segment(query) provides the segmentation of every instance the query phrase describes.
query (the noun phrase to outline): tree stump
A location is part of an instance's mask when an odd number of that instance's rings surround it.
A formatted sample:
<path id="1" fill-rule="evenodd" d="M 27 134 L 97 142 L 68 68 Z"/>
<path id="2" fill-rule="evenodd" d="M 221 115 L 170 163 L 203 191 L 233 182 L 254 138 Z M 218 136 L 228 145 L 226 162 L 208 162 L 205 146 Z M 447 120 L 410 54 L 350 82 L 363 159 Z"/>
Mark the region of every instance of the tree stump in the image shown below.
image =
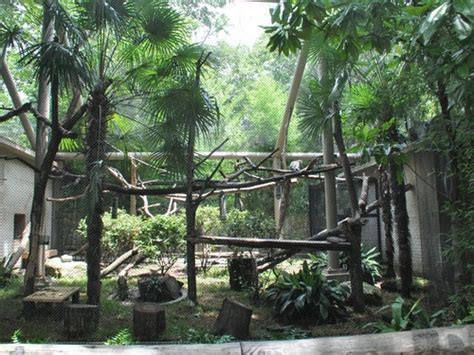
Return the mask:
<path id="1" fill-rule="evenodd" d="M 231 290 L 239 291 L 243 288 L 250 288 L 258 286 L 258 277 L 257 266 L 255 258 L 232 258 L 228 260 L 229 281 Z"/>
<path id="2" fill-rule="evenodd" d="M 219 314 L 214 326 L 214 333 L 217 335 L 225 335 L 223 334 L 231 335 L 237 339 L 248 339 L 250 323 L 253 311 L 251 308 L 237 302 L 225 298 Z"/>
<path id="3" fill-rule="evenodd" d="M 129 297 L 129 290 L 128 286 L 127 277 L 125 276 L 121 276 L 121 274 L 118 278 L 117 282 L 118 286 L 117 293 L 117 297 L 120 301 L 124 301 L 128 299 Z"/>
<path id="4" fill-rule="evenodd" d="M 99 323 L 99 307 L 95 305 L 79 304 L 71 304 L 64 307 L 64 327 L 66 335 L 70 339 L 79 339 L 97 331 Z"/>
<path id="5" fill-rule="evenodd" d="M 133 309 L 133 329 L 135 338 L 141 341 L 156 341 L 161 333 L 165 330 L 166 326 L 165 315 L 165 310 L 160 304 L 143 302 L 145 303 L 136 303 Z"/>

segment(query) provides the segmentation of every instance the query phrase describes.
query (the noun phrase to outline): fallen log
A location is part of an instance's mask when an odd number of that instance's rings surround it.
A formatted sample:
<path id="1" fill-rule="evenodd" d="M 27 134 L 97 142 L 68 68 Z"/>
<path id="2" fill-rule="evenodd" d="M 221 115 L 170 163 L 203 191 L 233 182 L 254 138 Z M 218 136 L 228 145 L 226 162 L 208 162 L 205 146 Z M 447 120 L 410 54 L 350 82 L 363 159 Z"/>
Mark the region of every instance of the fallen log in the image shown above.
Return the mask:
<path id="1" fill-rule="evenodd" d="M 138 247 L 137 249 L 136 247 L 132 249 L 123 254 L 112 263 L 104 269 L 101 271 L 100 276 L 103 277 L 107 276 L 109 274 L 115 270 L 128 259 L 138 253 Z"/>
<path id="2" fill-rule="evenodd" d="M 77 250 L 69 254 L 72 256 L 80 255 L 81 254 L 85 252 L 86 251 L 88 247 L 88 243 L 86 243 L 83 245 Z"/>

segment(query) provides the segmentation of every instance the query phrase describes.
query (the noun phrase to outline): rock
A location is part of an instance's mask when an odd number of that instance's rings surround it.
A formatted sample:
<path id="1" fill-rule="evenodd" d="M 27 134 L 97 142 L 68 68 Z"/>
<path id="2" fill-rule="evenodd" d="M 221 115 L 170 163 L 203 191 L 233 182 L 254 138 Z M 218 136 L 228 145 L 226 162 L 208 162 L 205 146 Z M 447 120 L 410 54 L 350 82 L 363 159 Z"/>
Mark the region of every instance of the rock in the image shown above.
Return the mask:
<path id="1" fill-rule="evenodd" d="M 428 292 L 432 291 L 434 286 L 429 280 L 419 277 L 413 277 L 412 291 L 419 292 Z M 388 291 L 393 292 L 399 292 L 401 288 L 401 282 L 400 278 L 394 279 L 386 280 L 381 283 L 381 288 Z"/>
<path id="2" fill-rule="evenodd" d="M 365 282 L 364 281 L 363 286 L 364 300 L 368 305 L 379 306 L 383 304 L 382 295 L 382 293 L 380 289 L 375 286 L 369 284 Z M 346 286 L 351 292 L 351 286 L 350 281 L 346 281 L 346 282 L 341 283 L 341 285 Z"/>
<path id="3" fill-rule="evenodd" d="M 66 255 L 63 255 L 60 257 L 62 262 L 64 263 L 68 262 L 72 262 L 73 261 L 73 257 L 70 255 L 64 254 Z"/>
<path id="4" fill-rule="evenodd" d="M 141 278 L 138 282 L 138 286 L 140 294 L 140 300 L 147 302 L 165 302 L 175 300 L 181 297 L 181 290 L 183 283 L 178 281 L 175 277 L 169 276 L 146 276 Z"/>
<path id="5" fill-rule="evenodd" d="M 57 278 L 65 277 L 74 278 L 80 278 L 86 274 L 87 266 L 86 262 L 78 261 L 62 262 L 61 257 L 54 257 L 56 258 L 47 259 L 45 263 L 46 276 L 49 276 Z"/>

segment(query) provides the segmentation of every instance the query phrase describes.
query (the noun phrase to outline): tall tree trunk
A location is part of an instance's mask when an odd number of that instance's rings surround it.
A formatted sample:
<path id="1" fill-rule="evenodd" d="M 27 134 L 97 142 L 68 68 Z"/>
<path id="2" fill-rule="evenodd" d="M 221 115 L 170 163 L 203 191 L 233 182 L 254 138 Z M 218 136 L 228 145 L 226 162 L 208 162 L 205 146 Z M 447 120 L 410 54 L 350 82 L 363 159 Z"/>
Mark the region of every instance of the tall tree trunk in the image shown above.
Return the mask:
<path id="1" fill-rule="evenodd" d="M 196 215 L 197 205 L 193 198 L 193 185 L 195 168 L 194 163 L 195 129 L 191 128 L 188 139 L 186 169 L 186 182 L 187 186 L 186 197 L 186 224 L 187 238 L 194 238 L 197 236 L 196 225 Z M 192 303 L 197 304 L 196 266 L 195 255 L 195 244 L 188 241 L 187 244 L 187 268 L 188 290 L 188 298 Z"/>
<path id="2" fill-rule="evenodd" d="M 51 135 L 45 157 L 40 167 L 39 176 L 35 181 L 31 218 L 30 251 L 28 259 L 27 266 L 25 273 L 24 288 L 24 294 L 28 295 L 34 292 L 35 288 L 35 279 L 40 253 L 39 247 L 43 233 L 42 224 L 45 196 L 48 180 L 61 139 L 58 114 L 59 108 L 59 83 L 57 77 L 52 77 L 53 84 L 51 88 L 53 112 L 52 117 L 52 128 Z M 32 243 L 35 247 L 31 247 Z"/>
<path id="3" fill-rule="evenodd" d="M 407 211 L 405 185 L 403 179 L 399 178 L 403 176 L 403 166 L 399 166 L 394 160 L 393 157 L 390 157 L 389 166 L 392 199 L 394 204 L 395 230 L 398 238 L 399 254 L 399 269 L 401 281 L 401 293 L 402 297 L 411 298 L 412 274 L 412 264 L 410 240 L 409 227 L 409 220 Z"/>
<path id="4" fill-rule="evenodd" d="M 285 156 L 286 152 L 289 126 L 301 84 L 308 57 L 310 44 L 308 42 L 304 42 L 301 49 L 295 69 L 286 106 L 279 133 L 278 139 L 275 146 L 275 149 L 279 149 L 273 162 L 273 168 L 278 169 L 286 169 L 286 160 Z M 276 186 L 274 193 L 274 201 L 275 217 L 277 236 L 281 234 L 287 213 L 286 212 L 289 205 L 290 183 L 285 183 L 283 189 L 281 196 L 278 200 L 277 195 Z"/>
<path id="5" fill-rule="evenodd" d="M 106 157 L 105 146 L 105 142 L 107 130 L 107 124 L 106 120 L 109 112 L 109 101 L 104 91 L 104 87 L 99 87 L 91 94 L 91 106 L 88 118 L 88 124 L 86 138 L 87 149 L 86 160 L 87 165 L 86 170 L 88 184 L 90 205 L 88 213 L 87 224 L 87 235 L 88 247 L 86 256 L 87 264 L 87 300 L 88 304 L 96 305 L 100 303 L 101 282 L 100 271 L 100 266 L 102 254 L 101 241 L 103 226 L 102 218 L 103 210 L 102 173 L 102 165 Z"/>
<path id="6" fill-rule="evenodd" d="M 396 275 L 394 267 L 394 253 L 393 232 L 392 217 L 391 202 L 390 183 L 388 175 L 384 168 L 380 168 L 380 177 L 379 182 L 380 194 L 382 202 L 382 219 L 384 224 L 385 244 L 385 252 L 387 260 L 387 268 L 386 272 L 384 276 L 387 279 L 392 279 L 396 278 Z"/>
<path id="7" fill-rule="evenodd" d="M 350 230 L 351 234 L 350 238 L 351 244 L 351 266 L 350 270 L 351 276 L 352 299 L 355 311 L 361 313 L 365 311 L 365 305 L 363 291 L 363 277 L 361 263 L 361 224 L 357 224 L 352 226 Z M 346 183 L 351 204 L 352 217 L 356 218 L 360 216 L 359 207 L 352 172 L 350 166 L 350 162 L 347 155 L 345 144 L 343 137 L 341 118 L 339 112 L 339 106 L 337 102 L 333 106 L 334 136 L 343 168 Z"/>
<path id="8" fill-rule="evenodd" d="M 21 107 L 23 103 L 21 99 L 17 88 L 10 71 L 6 59 L 4 55 L 0 60 L 0 74 L 3 80 L 11 98 L 13 104 L 15 108 Z M 33 150 L 36 148 L 36 139 L 35 132 L 26 114 L 24 113 L 19 115 L 21 123 L 29 141 Z"/>
<path id="9" fill-rule="evenodd" d="M 59 131 L 54 133 L 55 137 L 51 137 L 49 145 L 47 139 L 46 126 L 42 123 L 37 121 L 36 130 L 35 166 L 40 170 L 35 175 L 35 183 L 32 207 L 30 220 L 31 228 L 28 259 L 24 282 L 25 286 L 24 291 L 26 295 L 33 293 L 35 285 L 35 278 L 37 270 L 40 244 L 43 232 L 44 204 L 44 198 L 47 186 L 49 173 L 50 173 L 61 138 Z M 49 79 L 43 71 L 40 73 L 38 93 L 38 112 L 44 117 L 48 118 L 49 114 L 49 104 L 50 92 Z M 43 20 L 42 39 L 43 43 L 52 42 L 54 35 L 54 21 L 47 13 L 52 0 L 45 0 L 43 4 Z M 47 148 L 48 154 L 46 152 Z"/>
<path id="10" fill-rule="evenodd" d="M 458 208 L 461 201 L 460 187 L 461 175 L 461 171 L 459 167 L 461 162 L 459 148 L 457 143 L 455 123 L 451 116 L 449 105 L 449 99 L 444 82 L 438 81 L 437 86 L 438 89 L 436 93 L 441 110 L 446 135 L 449 145 L 448 150 L 448 154 L 450 170 L 450 183 L 449 200 L 453 209 Z M 455 287 L 458 292 L 462 291 L 463 286 L 472 283 L 472 274 L 467 267 L 470 262 L 467 254 L 457 242 L 455 237 L 454 242 L 454 246 L 457 257 L 455 276 Z M 453 217 L 451 218 L 452 232 L 455 235 L 462 222 Z"/>

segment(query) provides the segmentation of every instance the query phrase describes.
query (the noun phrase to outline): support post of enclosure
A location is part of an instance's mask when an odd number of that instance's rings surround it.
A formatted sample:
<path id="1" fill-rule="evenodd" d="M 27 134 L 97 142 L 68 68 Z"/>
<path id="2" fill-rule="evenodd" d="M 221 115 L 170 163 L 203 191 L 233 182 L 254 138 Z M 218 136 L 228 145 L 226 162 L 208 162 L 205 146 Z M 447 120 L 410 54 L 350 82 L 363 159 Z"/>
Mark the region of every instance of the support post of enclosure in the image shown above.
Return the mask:
<path id="1" fill-rule="evenodd" d="M 130 167 L 130 174 L 131 172 L 130 182 L 132 186 L 136 186 L 138 181 L 138 170 L 136 162 L 134 158 L 130 159 L 131 166 Z M 135 195 L 130 195 L 130 214 L 132 215 L 136 215 L 137 213 L 137 200 Z"/>

